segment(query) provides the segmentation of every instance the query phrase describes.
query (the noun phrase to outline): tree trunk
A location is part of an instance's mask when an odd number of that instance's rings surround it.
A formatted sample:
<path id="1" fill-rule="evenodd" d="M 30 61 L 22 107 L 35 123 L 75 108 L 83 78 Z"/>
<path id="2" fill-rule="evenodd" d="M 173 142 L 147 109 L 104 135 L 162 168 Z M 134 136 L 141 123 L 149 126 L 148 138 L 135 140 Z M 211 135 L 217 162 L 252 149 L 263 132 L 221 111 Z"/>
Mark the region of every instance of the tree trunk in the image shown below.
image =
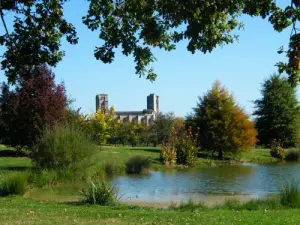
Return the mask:
<path id="1" fill-rule="evenodd" d="M 218 158 L 219 160 L 223 160 L 223 152 L 224 151 L 220 150 L 218 152 Z"/>

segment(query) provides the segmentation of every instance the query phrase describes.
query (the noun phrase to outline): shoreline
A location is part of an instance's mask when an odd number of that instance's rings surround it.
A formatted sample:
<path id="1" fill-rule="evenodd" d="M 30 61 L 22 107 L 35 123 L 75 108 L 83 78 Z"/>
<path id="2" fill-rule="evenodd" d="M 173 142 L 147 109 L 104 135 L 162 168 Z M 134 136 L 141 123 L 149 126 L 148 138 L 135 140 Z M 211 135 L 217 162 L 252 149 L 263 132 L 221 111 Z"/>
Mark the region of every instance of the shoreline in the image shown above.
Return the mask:
<path id="1" fill-rule="evenodd" d="M 219 205 L 222 205 L 228 201 L 232 200 L 235 201 L 235 200 L 241 202 L 239 203 L 244 203 L 252 200 L 261 199 L 265 199 L 269 196 L 261 196 L 261 197 L 253 195 L 248 194 L 226 195 L 217 195 L 210 194 L 212 195 L 198 195 L 192 196 L 189 198 L 184 198 L 179 196 L 175 196 L 171 199 L 167 200 L 168 199 L 141 199 L 137 198 L 125 199 L 120 199 L 120 202 L 125 204 L 127 205 L 131 205 L 144 207 L 163 208 L 176 207 L 190 202 L 191 201 L 195 204 L 200 204 L 200 203 L 206 206 L 207 207 L 215 207 Z"/>

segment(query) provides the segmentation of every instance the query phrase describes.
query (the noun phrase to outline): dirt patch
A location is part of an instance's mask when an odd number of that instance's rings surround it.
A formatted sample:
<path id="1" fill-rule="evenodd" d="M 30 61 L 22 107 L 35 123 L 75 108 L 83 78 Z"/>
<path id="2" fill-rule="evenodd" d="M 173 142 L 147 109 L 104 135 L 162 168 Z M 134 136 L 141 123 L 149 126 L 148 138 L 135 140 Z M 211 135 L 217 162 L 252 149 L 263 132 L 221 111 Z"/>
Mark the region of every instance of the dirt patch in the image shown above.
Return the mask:
<path id="1" fill-rule="evenodd" d="M 101 151 L 103 154 L 103 152 L 106 153 L 118 153 L 120 152 L 112 151 Z"/>

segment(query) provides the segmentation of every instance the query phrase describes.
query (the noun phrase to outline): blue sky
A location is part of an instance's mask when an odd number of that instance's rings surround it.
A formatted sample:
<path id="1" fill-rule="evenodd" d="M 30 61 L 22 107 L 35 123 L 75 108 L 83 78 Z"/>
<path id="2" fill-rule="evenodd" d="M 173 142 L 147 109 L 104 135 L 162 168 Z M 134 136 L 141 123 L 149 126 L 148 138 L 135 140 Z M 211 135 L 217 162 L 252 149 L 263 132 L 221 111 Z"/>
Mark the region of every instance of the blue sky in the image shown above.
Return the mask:
<path id="1" fill-rule="evenodd" d="M 192 54 L 186 50 L 187 41 L 180 43 L 175 51 L 167 52 L 160 50 L 154 51 L 157 61 L 152 65 L 159 75 L 156 81 L 152 83 L 144 78 L 139 78 L 135 73 L 133 58 L 123 56 L 118 52 L 113 64 L 105 64 L 95 59 L 93 54 L 94 48 L 102 43 L 98 36 L 98 32 L 91 32 L 80 20 L 86 14 L 88 7 L 87 1 L 69 1 L 65 8 L 66 18 L 76 26 L 79 38 L 79 44 L 74 46 L 70 45 L 63 39 L 62 46 L 67 54 L 54 70 L 57 82 L 64 81 L 68 95 L 75 99 L 74 105 L 75 109 L 81 107 L 83 112 L 89 113 L 95 111 L 95 95 L 101 93 L 108 94 L 110 106 L 114 106 L 116 110 L 140 110 L 146 108 L 146 96 L 150 93 L 155 93 L 160 96 L 160 110 L 164 112 L 172 111 L 178 116 L 186 116 L 196 104 L 199 95 L 203 95 L 211 87 L 215 80 L 219 80 L 235 97 L 238 103 L 245 108 L 246 112 L 250 114 L 253 110 L 252 101 L 260 97 L 260 88 L 263 81 L 278 69 L 273 65 L 285 57 L 277 54 L 278 47 L 287 45 L 290 33 L 289 29 L 281 33 L 275 32 L 267 20 L 243 16 L 242 19 L 245 24 L 245 29 L 239 32 L 240 38 L 239 42 L 222 48 L 218 48 L 209 54 L 198 53 Z M 5 80 L 2 72 L 0 80 Z"/>

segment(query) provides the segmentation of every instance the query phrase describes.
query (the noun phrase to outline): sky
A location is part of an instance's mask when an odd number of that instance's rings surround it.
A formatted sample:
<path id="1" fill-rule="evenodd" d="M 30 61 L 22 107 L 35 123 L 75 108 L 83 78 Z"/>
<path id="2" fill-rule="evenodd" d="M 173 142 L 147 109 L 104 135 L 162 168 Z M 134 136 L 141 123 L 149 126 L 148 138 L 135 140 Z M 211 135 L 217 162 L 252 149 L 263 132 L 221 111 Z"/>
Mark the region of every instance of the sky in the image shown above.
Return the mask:
<path id="1" fill-rule="evenodd" d="M 290 28 L 281 33 L 275 32 L 271 24 L 267 20 L 242 16 L 242 20 L 245 25 L 245 29 L 238 32 L 240 36 L 239 42 L 215 49 L 212 53 L 204 54 L 200 52 L 193 54 L 186 50 L 187 42 L 183 41 L 177 45 L 177 49 L 169 53 L 162 50 L 155 50 L 155 56 L 158 60 L 152 65 L 158 75 L 156 81 L 152 82 L 135 74 L 135 65 L 132 57 L 123 56 L 118 50 L 113 64 L 105 64 L 95 58 L 93 53 L 96 46 L 100 46 L 103 42 L 98 38 L 99 32 L 91 32 L 82 22 L 81 18 L 86 14 L 88 7 L 88 1 L 71 1 L 66 3 L 65 10 L 65 15 L 68 21 L 73 23 L 76 27 L 80 43 L 74 46 L 69 44 L 63 39 L 62 47 L 66 54 L 62 61 L 53 69 L 57 82 L 64 81 L 68 96 L 74 99 L 73 108 L 81 108 L 82 113 L 91 113 L 95 111 L 95 95 L 102 93 L 108 94 L 109 106 L 114 106 L 116 111 L 135 110 L 141 110 L 146 108 L 146 96 L 152 92 L 160 96 L 160 112 L 174 112 L 176 116 L 186 116 L 196 104 L 198 97 L 207 92 L 215 81 L 219 80 L 234 96 L 238 104 L 243 107 L 248 114 L 253 113 L 253 101 L 261 96 L 260 91 L 262 82 L 277 71 L 275 63 L 286 58 L 282 55 L 278 55 L 277 51 L 280 46 L 287 46 L 290 33 Z M 0 72 L 0 81 L 5 80 L 4 72 Z M 281 4 L 286 0 L 281 0 Z"/>

